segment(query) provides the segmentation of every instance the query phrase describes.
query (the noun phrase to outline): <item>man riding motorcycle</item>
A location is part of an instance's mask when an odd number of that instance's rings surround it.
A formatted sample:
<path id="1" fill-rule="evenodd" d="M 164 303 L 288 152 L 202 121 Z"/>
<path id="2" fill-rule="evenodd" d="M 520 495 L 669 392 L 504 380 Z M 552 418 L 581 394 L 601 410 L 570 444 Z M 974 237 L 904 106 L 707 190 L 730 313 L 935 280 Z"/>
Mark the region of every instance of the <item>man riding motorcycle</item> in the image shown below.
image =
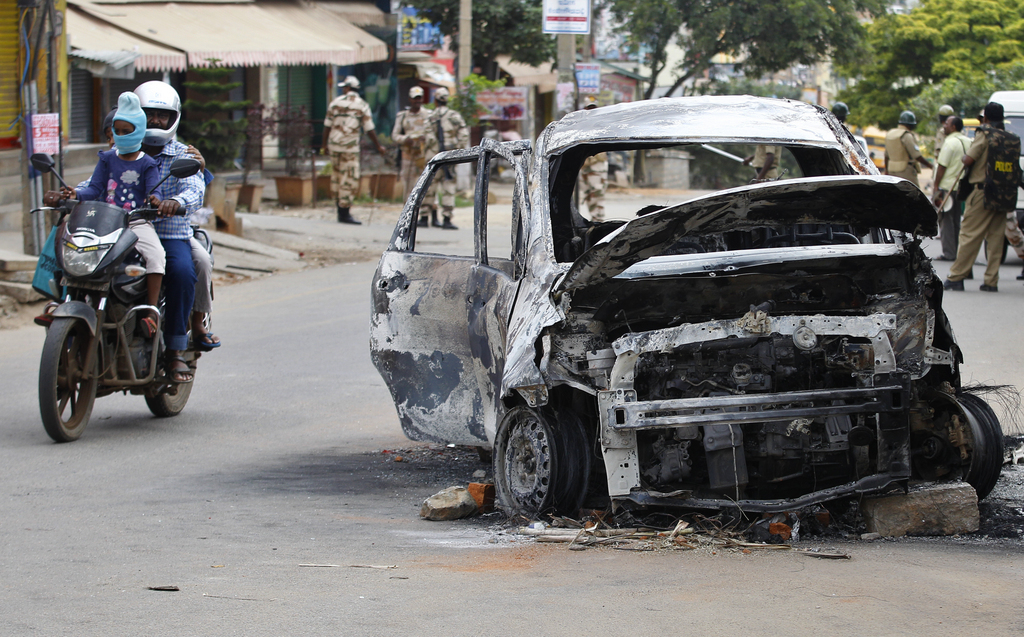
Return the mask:
<path id="1" fill-rule="evenodd" d="M 187 217 L 202 205 L 205 185 L 201 174 L 183 179 L 169 179 L 158 189 L 160 218 L 153 223 L 166 251 L 166 270 L 164 282 L 165 314 L 164 341 L 169 353 L 168 373 L 177 382 L 188 382 L 193 374 L 180 353 L 188 347 L 188 331 L 195 291 L 196 274 L 194 268 L 190 241 L 193 233 Z M 147 117 L 147 129 L 141 150 L 158 161 L 161 179 L 169 173 L 171 163 L 178 157 L 191 157 L 188 147 L 175 139 L 181 113 L 180 98 L 172 86 L 160 81 L 149 81 L 134 90 Z"/>

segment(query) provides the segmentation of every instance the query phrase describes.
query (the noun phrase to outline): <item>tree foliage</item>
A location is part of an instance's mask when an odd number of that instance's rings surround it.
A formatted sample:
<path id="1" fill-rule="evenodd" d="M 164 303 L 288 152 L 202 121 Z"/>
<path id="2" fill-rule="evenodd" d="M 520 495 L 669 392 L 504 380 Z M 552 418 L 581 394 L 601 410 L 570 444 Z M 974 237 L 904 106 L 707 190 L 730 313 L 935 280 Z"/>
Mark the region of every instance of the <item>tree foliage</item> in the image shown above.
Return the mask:
<path id="1" fill-rule="evenodd" d="M 605 0 L 632 49 L 648 51 L 652 78 L 645 97 L 650 98 L 662 72 L 668 71 L 673 79 L 670 92 L 706 72 L 717 54 L 730 54 L 740 57 L 742 69 L 749 77 L 779 71 L 795 63 L 810 64 L 828 56 L 840 62 L 852 61 L 862 54 L 863 27 L 857 16 L 881 13 L 883 6 L 882 0 L 778 0 L 771 2 L 751 0 Z M 666 49 L 673 41 L 685 52 L 682 61 L 672 69 L 668 68 Z"/>
<path id="2" fill-rule="evenodd" d="M 472 53 L 475 66 L 479 65 L 490 79 L 496 79 L 496 58 L 500 55 L 510 55 L 513 61 L 538 66 L 553 59 L 556 52 L 556 41 L 554 37 L 542 33 L 542 0 L 490 0 L 486 2 L 474 2 L 473 7 Z M 416 9 L 425 18 L 438 25 L 443 35 L 454 36 L 458 33 L 459 11 L 459 0 L 409 0 L 408 4 Z M 457 37 L 452 45 L 458 47 Z"/>
<path id="3" fill-rule="evenodd" d="M 868 55 L 859 64 L 847 64 L 840 69 L 850 77 L 859 77 L 857 84 L 839 96 L 851 106 L 850 122 L 863 125 L 877 123 L 885 127 L 894 126 L 902 109 L 926 109 L 926 114 L 933 114 L 939 105 L 948 103 L 966 116 L 974 116 L 992 90 L 1018 87 L 1021 79 L 1020 65 L 1024 64 L 1024 0 L 923 0 L 922 4 L 906 15 L 885 15 L 868 26 Z"/>

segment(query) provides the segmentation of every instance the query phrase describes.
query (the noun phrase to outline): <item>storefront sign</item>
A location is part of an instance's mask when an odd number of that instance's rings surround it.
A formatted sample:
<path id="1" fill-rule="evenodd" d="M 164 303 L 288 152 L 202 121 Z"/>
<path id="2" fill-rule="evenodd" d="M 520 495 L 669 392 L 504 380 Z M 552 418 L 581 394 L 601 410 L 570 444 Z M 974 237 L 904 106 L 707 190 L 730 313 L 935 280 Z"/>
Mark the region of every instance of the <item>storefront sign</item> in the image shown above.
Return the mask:
<path id="1" fill-rule="evenodd" d="M 415 8 L 409 7 L 403 7 L 400 15 L 398 41 L 400 50 L 413 51 L 431 51 L 440 49 L 442 45 L 442 36 L 438 25 L 431 23 L 423 17 L 419 16 Z"/>
<path id="2" fill-rule="evenodd" d="M 529 87 L 504 87 L 491 91 L 480 91 L 477 95 L 477 103 L 487 110 L 487 114 L 481 115 L 481 120 L 523 120 L 527 112 Z"/>
<path id="3" fill-rule="evenodd" d="M 33 153 L 60 154 L 59 136 L 60 138 L 59 114 L 54 113 L 48 114 L 31 114 L 32 143 Z"/>
<path id="4" fill-rule="evenodd" d="M 550 34 L 590 34 L 590 0 L 543 0 L 543 33 Z"/>

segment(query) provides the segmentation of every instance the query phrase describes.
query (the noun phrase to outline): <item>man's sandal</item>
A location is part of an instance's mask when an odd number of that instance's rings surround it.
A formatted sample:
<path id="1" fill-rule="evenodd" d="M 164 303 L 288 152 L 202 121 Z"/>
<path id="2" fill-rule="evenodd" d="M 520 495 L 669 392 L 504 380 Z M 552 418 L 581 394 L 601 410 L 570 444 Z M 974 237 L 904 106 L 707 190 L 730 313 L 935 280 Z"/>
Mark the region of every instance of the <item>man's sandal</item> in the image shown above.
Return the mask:
<path id="1" fill-rule="evenodd" d="M 188 383 L 195 379 L 192 371 L 184 357 L 180 355 L 176 355 L 172 356 L 168 355 L 165 363 L 167 380 L 174 383 Z M 185 376 L 186 378 L 179 378 L 179 376 Z"/>
<path id="2" fill-rule="evenodd" d="M 216 348 L 220 347 L 222 343 L 212 332 L 208 332 L 198 335 L 198 340 L 194 332 L 193 336 L 193 349 L 203 352 L 209 352 Z"/>

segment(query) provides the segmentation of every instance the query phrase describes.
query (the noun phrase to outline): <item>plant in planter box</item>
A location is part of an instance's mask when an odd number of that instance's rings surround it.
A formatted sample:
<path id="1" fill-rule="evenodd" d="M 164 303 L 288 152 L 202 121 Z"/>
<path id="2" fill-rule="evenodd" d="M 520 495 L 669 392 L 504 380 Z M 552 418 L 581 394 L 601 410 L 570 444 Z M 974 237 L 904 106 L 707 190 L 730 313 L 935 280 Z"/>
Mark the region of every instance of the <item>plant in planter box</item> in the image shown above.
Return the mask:
<path id="1" fill-rule="evenodd" d="M 241 191 L 239 197 L 239 204 L 245 205 L 250 213 L 259 212 L 264 184 L 249 181 L 253 171 L 262 170 L 263 164 L 263 140 L 268 135 L 273 135 L 276 130 L 276 123 L 273 118 L 266 115 L 267 108 L 261 103 L 251 104 L 247 111 L 245 134 L 245 140 L 242 157 L 243 179 Z"/>
<path id="2" fill-rule="evenodd" d="M 305 205 L 312 201 L 313 180 L 310 175 L 300 176 L 301 165 L 312 156 L 312 138 L 313 130 L 304 106 L 277 105 L 271 109 L 268 118 L 272 123 L 273 133 L 279 140 L 281 153 L 285 161 L 287 177 L 274 177 L 277 184 L 279 202 L 288 205 Z"/>

